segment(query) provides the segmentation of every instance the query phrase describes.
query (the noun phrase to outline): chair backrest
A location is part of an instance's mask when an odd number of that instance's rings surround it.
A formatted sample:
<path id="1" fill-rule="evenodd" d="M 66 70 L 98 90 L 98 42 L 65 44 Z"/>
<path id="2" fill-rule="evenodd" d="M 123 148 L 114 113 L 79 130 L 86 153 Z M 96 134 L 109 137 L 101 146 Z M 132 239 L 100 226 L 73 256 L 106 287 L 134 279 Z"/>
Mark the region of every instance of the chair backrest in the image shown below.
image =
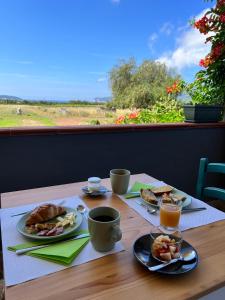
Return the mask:
<path id="1" fill-rule="evenodd" d="M 218 173 L 225 174 L 225 163 L 208 163 L 208 159 L 206 158 L 201 158 L 200 161 L 198 176 L 196 190 L 196 197 L 200 199 L 204 199 L 202 198 L 207 197 L 218 199 L 225 200 L 225 190 L 220 188 L 212 187 L 206 187 L 206 177 L 208 172 Z"/>

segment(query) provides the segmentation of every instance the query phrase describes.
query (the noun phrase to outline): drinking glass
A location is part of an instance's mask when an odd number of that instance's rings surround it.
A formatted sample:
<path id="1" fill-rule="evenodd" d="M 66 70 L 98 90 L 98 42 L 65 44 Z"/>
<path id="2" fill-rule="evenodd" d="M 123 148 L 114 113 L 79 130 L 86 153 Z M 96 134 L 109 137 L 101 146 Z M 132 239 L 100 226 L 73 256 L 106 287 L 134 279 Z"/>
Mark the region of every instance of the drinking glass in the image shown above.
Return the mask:
<path id="1" fill-rule="evenodd" d="M 182 203 L 181 201 L 176 203 L 163 203 L 163 201 L 160 201 L 160 226 L 161 230 L 168 233 L 177 231 L 179 227 L 180 216 L 181 216 Z"/>

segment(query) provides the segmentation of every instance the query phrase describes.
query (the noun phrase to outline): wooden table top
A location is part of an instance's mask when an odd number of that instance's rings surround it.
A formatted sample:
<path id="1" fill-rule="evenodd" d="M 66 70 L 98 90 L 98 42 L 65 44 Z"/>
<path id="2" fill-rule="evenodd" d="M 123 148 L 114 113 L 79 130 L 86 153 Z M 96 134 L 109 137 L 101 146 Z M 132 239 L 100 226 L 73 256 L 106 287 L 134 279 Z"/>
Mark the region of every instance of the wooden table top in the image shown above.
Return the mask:
<path id="1" fill-rule="evenodd" d="M 184 238 L 196 248 L 199 254 L 200 260 L 198 268 L 189 273 L 179 277 L 165 276 L 155 273 L 151 273 L 142 267 L 135 259 L 132 252 L 132 246 L 134 241 L 140 236 L 149 232 L 152 225 L 124 203 L 115 195 L 109 193 L 103 198 L 91 199 L 83 195 L 80 190 L 84 183 L 75 183 L 71 184 L 1 194 L 1 202 L 2 208 L 10 207 L 37 202 L 63 198 L 78 194 L 87 204 L 90 208 L 101 205 L 112 206 L 118 209 L 121 213 L 121 226 L 123 233 L 123 237 L 122 241 L 126 250 L 115 254 L 106 256 L 102 258 L 27 282 L 12 287 L 6 288 L 6 300 L 13 300 L 18 299 L 41 300 L 45 299 L 52 300 L 62 299 L 64 300 L 75 299 L 121 300 L 170 299 L 196 299 L 225 285 L 225 220 L 208 225 L 186 231 L 183 234 Z M 138 181 L 148 183 L 156 179 L 145 174 L 131 175 L 131 182 Z M 110 188 L 110 184 L 108 179 L 104 179 L 102 183 Z"/>

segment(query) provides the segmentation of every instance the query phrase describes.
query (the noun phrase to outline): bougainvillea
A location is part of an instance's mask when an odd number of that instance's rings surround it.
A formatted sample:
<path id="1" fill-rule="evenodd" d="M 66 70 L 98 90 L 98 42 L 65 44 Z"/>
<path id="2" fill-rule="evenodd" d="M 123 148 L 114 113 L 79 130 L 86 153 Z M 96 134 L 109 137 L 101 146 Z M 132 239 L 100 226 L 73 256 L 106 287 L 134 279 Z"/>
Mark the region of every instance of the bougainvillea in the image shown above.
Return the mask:
<path id="1" fill-rule="evenodd" d="M 182 81 L 174 83 L 171 87 L 167 87 L 167 93 L 171 95 L 176 95 L 185 90 L 191 97 L 193 103 L 208 104 L 220 104 L 225 105 L 225 0 L 217 0 L 215 7 L 209 9 L 201 19 L 192 22 L 193 26 L 202 34 L 207 35 L 206 38 L 205 43 L 211 43 L 211 48 L 209 53 L 199 61 L 199 65 L 204 69 L 196 73 L 195 81 L 189 84 L 186 84 Z"/>
<path id="2" fill-rule="evenodd" d="M 199 20 L 193 22 L 194 27 L 199 30 L 200 33 L 207 35 L 205 43 L 211 43 L 211 48 L 209 53 L 205 57 L 200 60 L 199 65 L 204 68 L 196 74 L 196 81 L 189 86 L 189 91 L 191 95 L 203 103 L 214 104 L 225 104 L 225 0 L 217 0 L 215 6 L 207 11 L 203 17 Z M 199 93 L 198 95 L 195 93 Z"/>

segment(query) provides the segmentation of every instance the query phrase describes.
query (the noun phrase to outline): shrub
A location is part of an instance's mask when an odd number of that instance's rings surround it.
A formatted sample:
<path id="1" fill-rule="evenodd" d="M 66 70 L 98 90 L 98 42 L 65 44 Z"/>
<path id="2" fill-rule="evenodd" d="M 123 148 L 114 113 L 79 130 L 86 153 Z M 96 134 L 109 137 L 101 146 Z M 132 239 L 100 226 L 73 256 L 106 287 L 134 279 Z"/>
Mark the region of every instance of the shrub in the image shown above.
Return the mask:
<path id="1" fill-rule="evenodd" d="M 92 119 L 94 120 L 90 120 L 90 125 L 100 125 L 100 121 L 98 120 Z"/>
<path id="2" fill-rule="evenodd" d="M 184 119 L 182 107 L 179 105 L 177 101 L 169 96 L 168 97 L 164 97 L 157 101 L 156 102 L 150 109 L 144 109 L 130 113 L 131 114 L 122 115 L 114 122 L 117 124 L 140 124 L 157 123 L 180 122 L 182 122 Z"/>

